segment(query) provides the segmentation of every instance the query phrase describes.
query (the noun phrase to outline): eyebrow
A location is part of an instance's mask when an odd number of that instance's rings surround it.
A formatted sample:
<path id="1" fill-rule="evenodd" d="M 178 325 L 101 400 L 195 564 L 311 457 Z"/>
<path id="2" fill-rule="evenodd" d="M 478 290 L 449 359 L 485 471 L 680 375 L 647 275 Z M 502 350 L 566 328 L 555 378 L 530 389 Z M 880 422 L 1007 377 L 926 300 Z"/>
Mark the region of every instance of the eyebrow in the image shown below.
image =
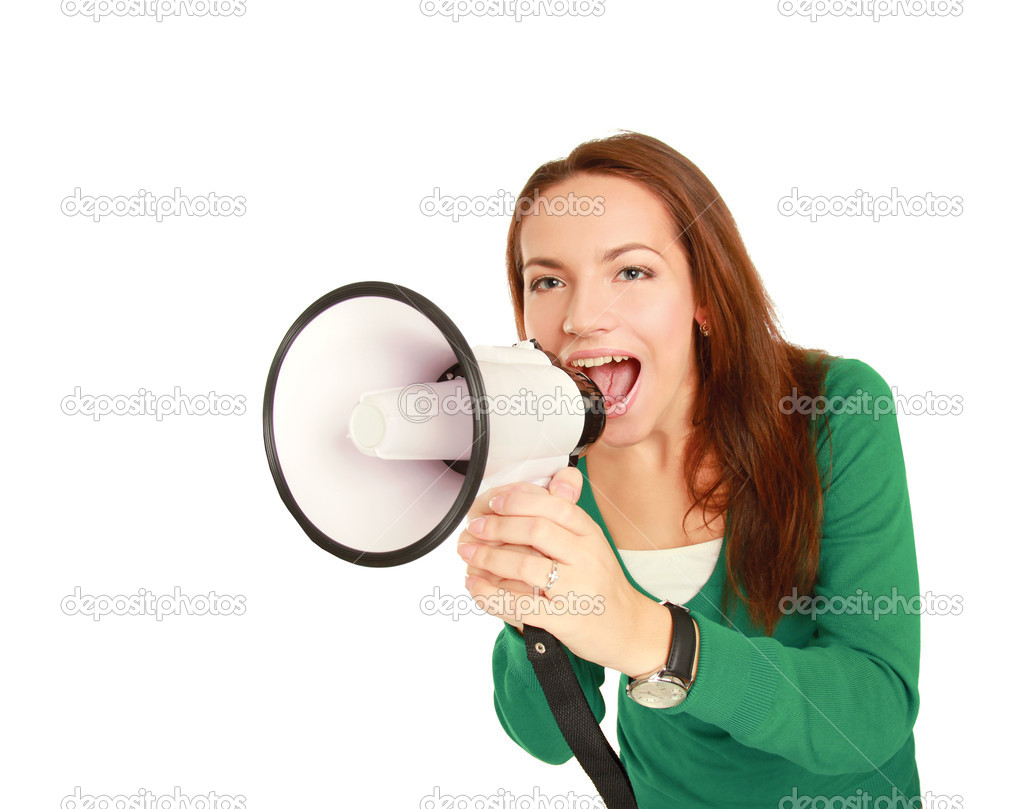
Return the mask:
<path id="1" fill-rule="evenodd" d="M 661 253 L 642 243 L 636 242 L 630 242 L 608 250 L 601 255 L 601 262 L 608 263 L 613 261 L 624 253 L 634 250 L 644 250 L 657 253 L 660 257 Z M 554 259 L 539 257 L 535 257 L 526 262 L 523 266 L 524 271 L 533 264 L 550 269 L 563 269 L 564 265 L 560 262 Z"/>

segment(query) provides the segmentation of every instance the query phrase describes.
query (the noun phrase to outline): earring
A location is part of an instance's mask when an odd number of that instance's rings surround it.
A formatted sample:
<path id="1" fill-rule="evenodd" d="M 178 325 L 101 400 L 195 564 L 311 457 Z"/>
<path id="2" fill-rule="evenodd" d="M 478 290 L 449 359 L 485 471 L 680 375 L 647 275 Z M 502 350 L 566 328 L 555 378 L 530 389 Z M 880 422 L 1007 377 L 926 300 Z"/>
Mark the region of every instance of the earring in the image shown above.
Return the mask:
<path id="1" fill-rule="evenodd" d="M 709 335 L 709 330 L 708 326 L 707 321 L 700 324 L 700 332 L 706 339 Z"/>

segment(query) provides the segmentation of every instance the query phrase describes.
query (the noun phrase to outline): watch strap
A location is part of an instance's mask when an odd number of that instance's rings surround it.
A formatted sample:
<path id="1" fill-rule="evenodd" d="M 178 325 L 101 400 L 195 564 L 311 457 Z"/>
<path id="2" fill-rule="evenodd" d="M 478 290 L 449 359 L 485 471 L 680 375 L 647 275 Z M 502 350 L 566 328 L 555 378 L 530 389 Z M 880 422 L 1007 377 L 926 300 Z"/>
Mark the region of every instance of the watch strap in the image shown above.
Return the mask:
<path id="1" fill-rule="evenodd" d="M 694 663 L 696 652 L 696 629 L 693 618 L 686 607 L 666 601 L 662 603 L 672 612 L 673 622 L 673 629 L 672 640 L 668 658 L 664 671 L 684 681 L 688 688 L 692 681 Z"/>

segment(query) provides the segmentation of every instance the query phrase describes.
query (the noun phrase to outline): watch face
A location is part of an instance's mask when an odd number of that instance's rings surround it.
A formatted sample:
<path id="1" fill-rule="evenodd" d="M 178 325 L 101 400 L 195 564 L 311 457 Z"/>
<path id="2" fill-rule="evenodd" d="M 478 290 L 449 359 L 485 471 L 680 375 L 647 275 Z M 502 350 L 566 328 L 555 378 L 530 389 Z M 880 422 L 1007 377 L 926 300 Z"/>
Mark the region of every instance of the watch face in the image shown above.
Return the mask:
<path id="1" fill-rule="evenodd" d="M 680 685 L 666 681 L 646 681 L 634 685 L 629 692 L 629 696 L 639 704 L 654 708 L 666 708 L 676 706 L 685 699 L 688 691 Z"/>

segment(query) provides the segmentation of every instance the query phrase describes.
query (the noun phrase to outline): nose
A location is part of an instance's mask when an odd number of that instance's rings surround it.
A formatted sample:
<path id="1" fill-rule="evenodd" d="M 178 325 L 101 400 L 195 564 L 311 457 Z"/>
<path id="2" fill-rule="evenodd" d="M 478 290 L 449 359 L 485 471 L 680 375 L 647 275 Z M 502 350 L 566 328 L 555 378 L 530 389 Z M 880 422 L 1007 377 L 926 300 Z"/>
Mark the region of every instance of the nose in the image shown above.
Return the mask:
<path id="1" fill-rule="evenodd" d="M 563 331 L 568 335 L 579 337 L 611 331 L 616 325 L 616 316 L 614 310 L 614 294 L 606 293 L 595 285 L 580 284 L 574 289 L 567 307 L 563 324 Z"/>

